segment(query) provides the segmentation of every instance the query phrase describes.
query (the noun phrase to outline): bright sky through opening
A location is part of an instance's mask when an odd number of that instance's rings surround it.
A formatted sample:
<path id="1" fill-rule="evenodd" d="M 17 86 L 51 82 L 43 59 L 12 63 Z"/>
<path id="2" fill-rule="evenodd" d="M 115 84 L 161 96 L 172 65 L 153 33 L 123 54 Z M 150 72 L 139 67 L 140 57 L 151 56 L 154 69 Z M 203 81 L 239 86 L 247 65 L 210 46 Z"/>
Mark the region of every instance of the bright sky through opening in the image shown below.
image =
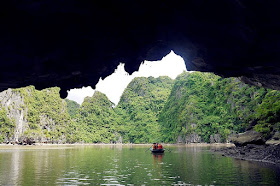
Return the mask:
<path id="1" fill-rule="evenodd" d="M 147 77 L 151 76 L 156 78 L 160 76 L 168 76 L 174 80 L 178 75 L 187 70 L 183 58 L 177 55 L 172 51 L 160 61 L 155 61 L 151 62 L 149 61 L 145 61 L 140 65 L 139 70 L 130 75 L 126 72 L 124 68 L 124 64 L 121 63 L 117 68 L 114 73 L 104 79 L 105 80 L 100 79 L 96 86 L 96 90 L 97 90 L 105 94 L 109 99 L 111 101 L 116 105 L 117 105 L 124 90 L 133 78 L 138 77 Z M 68 91 L 68 95 L 67 99 L 73 100 L 81 104 L 86 96 L 90 96 L 90 97 L 94 94 L 94 90 L 89 86 L 88 87 L 84 87 L 80 89 L 72 89 Z"/>

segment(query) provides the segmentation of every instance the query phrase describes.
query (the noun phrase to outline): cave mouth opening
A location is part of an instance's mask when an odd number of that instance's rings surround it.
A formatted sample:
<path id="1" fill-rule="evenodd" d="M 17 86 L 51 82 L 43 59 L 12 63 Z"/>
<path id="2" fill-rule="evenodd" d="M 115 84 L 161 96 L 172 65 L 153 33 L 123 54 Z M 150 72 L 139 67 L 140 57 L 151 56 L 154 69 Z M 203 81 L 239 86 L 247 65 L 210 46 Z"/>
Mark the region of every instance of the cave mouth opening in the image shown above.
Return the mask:
<path id="1" fill-rule="evenodd" d="M 183 58 L 175 53 L 171 49 L 170 53 L 165 56 L 160 60 L 156 61 L 143 61 L 140 65 L 137 71 L 135 71 L 131 74 L 128 73 L 125 68 L 125 63 L 120 63 L 112 74 L 104 78 L 105 79 L 100 78 L 97 84 L 93 86 L 89 86 L 85 87 L 72 89 L 68 91 L 68 96 L 65 98 L 67 99 L 75 101 L 81 105 L 85 97 L 89 96 L 90 98 L 94 93 L 95 91 L 99 91 L 103 93 L 107 96 L 110 101 L 117 105 L 123 92 L 129 83 L 136 77 L 154 77 L 156 78 L 162 76 L 167 76 L 171 78 L 171 79 L 175 79 L 178 75 L 185 71 L 187 71 L 185 63 Z M 91 88 L 95 86 L 95 89 Z"/>

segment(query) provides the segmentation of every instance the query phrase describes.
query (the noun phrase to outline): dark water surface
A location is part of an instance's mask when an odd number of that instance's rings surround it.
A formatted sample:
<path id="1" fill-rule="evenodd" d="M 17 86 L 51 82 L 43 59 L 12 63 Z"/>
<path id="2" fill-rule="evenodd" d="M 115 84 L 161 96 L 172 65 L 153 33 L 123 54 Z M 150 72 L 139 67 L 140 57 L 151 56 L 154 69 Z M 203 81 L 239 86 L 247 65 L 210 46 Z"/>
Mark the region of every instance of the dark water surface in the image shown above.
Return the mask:
<path id="1" fill-rule="evenodd" d="M 280 185 L 280 171 L 279 167 L 268 164 L 238 160 L 212 153 L 209 147 L 177 146 L 168 146 L 173 152 L 167 152 L 163 155 L 154 155 L 149 152 L 144 152 L 149 146 L 91 145 L 79 146 L 66 146 L 20 147 L 0 147 L 0 185 L 127 185 L 131 184 L 136 185 L 219 185 Z"/>

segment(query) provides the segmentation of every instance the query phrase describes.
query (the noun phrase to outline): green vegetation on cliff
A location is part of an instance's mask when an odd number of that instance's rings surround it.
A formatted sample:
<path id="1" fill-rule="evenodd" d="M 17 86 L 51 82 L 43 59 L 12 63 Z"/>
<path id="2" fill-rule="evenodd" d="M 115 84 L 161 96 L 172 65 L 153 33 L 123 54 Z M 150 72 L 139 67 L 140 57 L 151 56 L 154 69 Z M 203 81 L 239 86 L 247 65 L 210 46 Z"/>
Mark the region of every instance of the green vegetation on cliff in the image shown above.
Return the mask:
<path id="1" fill-rule="evenodd" d="M 65 100 L 67 104 L 67 110 L 71 118 L 75 118 L 76 116 L 79 112 L 80 105 L 76 102 L 72 100 L 66 99 Z"/>
<path id="2" fill-rule="evenodd" d="M 168 77 L 162 77 L 156 78 L 150 77 L 148 78 L 140 77 L 134 79 L 128 86 L 121 97 L 120 101 L 115 110 L 121 116 L 122 122 L 122 128 L 123 140 L 124 142 L 139 143 L 150 143 L 156 141 L 160 141 L 161 137 L 160 128 L 158 121 L 159 114 L 164 106 L 167 99 L 170 93 L 173 84 L 173 80 Z"/>
<path id="3" fill-rule="evenodd" d="M 12 90 L 16 93 L 19 93 L 22 98 L 23 96 L 24 104 L 25 104 L 22 109 L 26 109 L 28 114 L 24 117 L 26 120 L 28 125 L 22 137 L 31 137 L 35 139 L 35 140 L 53 142 L 68 142 L 72 137 L 72 130 L 69 130 L 70 117 L 67 111 L 66 104 L 64 100 L 60 98 L 59 93 L 60 88 L 56 87 L 52 88 L 44 89 L 40 91 L 36 90 L 34 86 L 28 86 L 28 87 L 16 89 Z"/>
<path id="4" fill-rule="evenodd" d="M 236 78 L 222 78 L 211 73 L 199 73 L 201 72 L 190 73 L 186 72 L 177 77 L 171 93 L 165 106 L 161 113 L 159 120 L 162 127 L 163 140 L 166 142 L 176 142 L 179 136 L 184 137 L 194 132 L 198 134 L 206 142 L 210 142 L 210 137 L 218 133 L 221 137 L 221 141 L 225 141 L 231 133 L 241 132 L 252 125 L 258 124 L 254 128 L 258 131 L 264 132 L 267 135 L 274 130 L 268 127 L 278 124 L 279 118 L 279 92 L 277 91 L 247 85 Z M 270 120 L 268 116 L 271 116 Z"/>
<path id="5" fill-rule="evenodd" d="M 106 96 L 106 95 L 100 92 L 96 91 L 92 97 L 85 97 L 84 101 L 80 107 L 76 120 L 78 128 L 79 141 L 82 141 L 88 143 L 113 143 L 119 140 L 120 136 L 117 131 L 119 125 L 119 121 L 118 116 L 113 109 L 112 104 Z"/>
<path id="6" fill-rule="evenodd" d="M 257 107 L 256 112 L 254 116 L 257 123 L 253 128 L 257 131 L 265 134 L 265 137 L 269 137 L 273 131 L 280 131 L 280 92 L 275 90 L 269 90 L 262 100 L 261 104 Z"/>
<path id="7" fill-rule="evenodd" d="M 0 108 L 0 143 L 2 143 L 7 139 L 9 140 L 12 136 L 14 132 L 15 125 L 15 121 L 10 119 L 7 115 L 7 113 L 4 107 L 2 108 Z"/>
<path id="8" fill-rule="evenodd" d="M 174 80 L 167 77 L 150 78 L 139 77 L 132 80 L 125 90 L 118 105 L 114 108 L 112 103 L 103 93 L 96 91 L 93 96 L 85 98 L 81 106 L 72 100 L 62 100 L 59 95 L 59 87 L 50 88 L 39 91 L 32 86 L 12 90 L 12 93 L 5 93 L 0 96 L 6 96 L 0 111 L 0 142 L 16 139 L 15 131 L 16 125 L 21 125 L 16 133 L 23 131 L 18 135 L 19 139 L 29 138 L 39 142 L 58 143 L 73 143 L 77 142 L 94 143 L 147 143 L 163 141 L 168 143 L 183 142 L 190 138 L 205 142 L 226 141 L 229 135 L 251 129 L 261 132 L 267 138 L 280 129 L 280 95 L 279 91 L 247 85 L 236 78 L 222 78 L 211 73 L 204 73 L 196 72 L 192 73 L 184 72 Z M 15 118 L 20 119 L 21 121 L 15 121 Z"/>

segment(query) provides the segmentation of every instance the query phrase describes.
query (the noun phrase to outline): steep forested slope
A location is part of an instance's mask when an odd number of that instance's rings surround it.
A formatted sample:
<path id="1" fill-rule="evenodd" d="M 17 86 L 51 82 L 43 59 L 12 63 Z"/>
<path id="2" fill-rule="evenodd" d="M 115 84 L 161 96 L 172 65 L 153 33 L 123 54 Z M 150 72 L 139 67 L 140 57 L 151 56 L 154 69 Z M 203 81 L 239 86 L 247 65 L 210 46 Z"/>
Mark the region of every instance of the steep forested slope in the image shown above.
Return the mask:
<path id="1" fill-rule="evenodd" d="M 128 86 L 125 90 L 115 111 L 121 116 L 122 120 L 122 130 L 123 138 L 125 142 L 139 143 L 145 143 L 149 142 L 160 141 L 161 138 L 160 129 L 158 122 L 158 118 L 161 111 L 164 106 L 167 99 L 170 93 L 173 84 L 173 80 L 168 77 L 162 77 L 156 78 L 150 77 L 148 78 L 140 77 L 134 79 Z"/>
<path id="2" fill-rule="evenodd" d="M 74 100 L 65 99 L 65 100 L 67 104 L 67 110 L 71 118 L 75 118 L 78 113 L 80 106 L 77 102 L 73 101 Z"/>
<path id="3" fill-rule="evenodd" d="M 106 95 L 100 92 L 96 91 L 92 97 L 86 97 L 79 110 L 79 113 L 76 118 L 77 127 L 78 141 L 82 141 L 88 143 L 113 143 L 118 141 L 121 137 L 118 132 L 120 123 L 119 122 L 119 117 L 113 109 L 112 104 L 106 96 Z"/>
<path id="4" fill-rule="evenodd" d="M 72 135 L 72 131 L 70 117 L 67 111 L 66 106 L 66 102 L 60 98 L 59 93 L 59 88 L 50 88 L 39 91 L 34 88 L 34 86 L 28 86 L 28 87 L 16 89 L 10 89 L 1 93 L 0 98 L 1 96 L 2 113 L 6 112 L 8 117 L 12 121 L 9 125 L 13 128 L 13 134 L 9 134 L 11 138 L 5 140 L 18 141 L 22 141 L 28 138 L 36 141 L 43 142 L 58 142 L 63 143 L 71 141 Z M 7 118 L 2 118 L 2 120 L 7 120 Z M 7 122 L 3 122 L 7 124 Z"/>
<path id="5" fill-rule="evenodd" d="M 256 110 L 256 112 L 253 116 L 257 123 L 254 128 L 255 130 L 264 134 L 267 138 L 271 136 L 275 131 L 280 131 L 280 92 L 275 90 L 269 90 L 258 106 Z"/>
<path id="6" fill-rule="evenodd" d="M 151 78 L 135 78 L 125 90 L 118 105 L 113 109 L 113 105 L 103 93 L 96 91 L 94 95 L 85 99 L 81 106 L 73 101 L 60 99 L 59 88 L 50 88 L 39 91 L 32 86 L 18 89 L 9 89 L 0 93 L 0 142 L 16 141 L 21 142 L 32 141 L 54 143 L 72 143 L 76 142 L 97 143 L 146 143 L 163 141 L 172 143 L 177 142 L 225 142 L 229 135 L 251 129 L 262 133 L 263 137 L 268 138 L 280 129 L 280 95 L 279 91 L 261 88 L 244 84 L 236 78 L 222 78 L 213 74 L 196 72 L 192 73 L 184 72 L 174 80 L 167 77 Z"/>
<path id="7" fill-rule="evenodd" d="M 15 124 L 15 120 L 13 118 L 9 118 L 7 115 L 7 112 L 5 108 L 3 106 L 0 111 L 0 143 L 11 140 L 14 134 Z"/>
<path id="8" fill-rule="evenodd" d="M 0 142 L 9 141 L 15 141 L 22 142 L 27 138 L 37 142 L 71 143 L 75 142 L 98 143 L 110 143 L 121 142 L 144 143 L 160 140 L 160 129 L 157 121 L 159 114 L 165 103 L 170 93 L 173 82 L 169 77 L 151 78 L 137 78 L 131 82 L 125 91 L 118 106 L 113 109 L 113 105 L 103 93 L 96 91 L 92 97 L 87 97 L 80 107 L 76 102 L 69 100 L 62 100 L 59 96 L 59 88 L 51 88 L 40 91 L 36 90 L 33 86 L 17 89 L 10 89 L 0 94 L 2 109 L 0 113 Z"/>
<path id="9" fill-rule="evenodd" d="M 162 127 L 163 140 L 166 142 L 172 142 L 188 140 L 193 141 L 195 137 L 199 136 L 198 141 L 210 142 L 221 141 L 225 141 L 231 133 L 240 132 L 251 126 L 257 131 L 263 132 L 264 135 L 269 135 L 279 128 L 278 124 L 279 118 L 279 91 L 271 90 L 248 85 L 241 82 L 236 78 L 222 78 L 210 73 L 202 73 L 198 72 L 192 73 L 185 72 L 177 77 L 170 96 L 159 118 L 159 121 Z"/>

